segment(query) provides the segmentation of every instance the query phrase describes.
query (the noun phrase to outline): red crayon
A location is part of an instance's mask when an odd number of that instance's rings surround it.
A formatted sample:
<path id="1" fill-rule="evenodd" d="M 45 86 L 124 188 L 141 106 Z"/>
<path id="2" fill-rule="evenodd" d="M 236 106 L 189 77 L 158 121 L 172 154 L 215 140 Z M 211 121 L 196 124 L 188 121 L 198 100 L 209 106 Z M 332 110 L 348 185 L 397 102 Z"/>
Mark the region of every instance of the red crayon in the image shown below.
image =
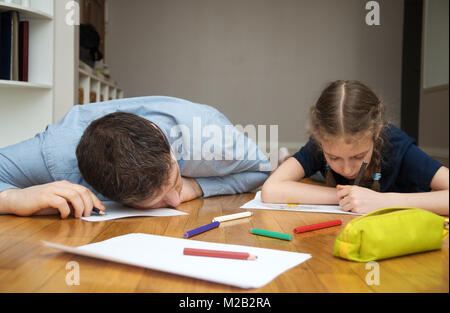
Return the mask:
<path id="1" fill-rule="evenodd" d="M 190 248 L 184 248 L 184 252 L 183 250 L 184 255 L 203 256 L 209 257 L 226 258 L 236 259 L 249 260 L 255 260 L 257 257 L 248 253 L 240 252 L 223 251 L 215 250 L 198 249 Z"/>
<path id="2" fill-rule="evenodd" d="M 294 233 L 299 233 L 306 232 L 319 229 L 335 226 L 343 224 L 341 220 L 334 220 L 332 221 L 315 224 L 304 226 L 298 227 L 294 229 Z"/>

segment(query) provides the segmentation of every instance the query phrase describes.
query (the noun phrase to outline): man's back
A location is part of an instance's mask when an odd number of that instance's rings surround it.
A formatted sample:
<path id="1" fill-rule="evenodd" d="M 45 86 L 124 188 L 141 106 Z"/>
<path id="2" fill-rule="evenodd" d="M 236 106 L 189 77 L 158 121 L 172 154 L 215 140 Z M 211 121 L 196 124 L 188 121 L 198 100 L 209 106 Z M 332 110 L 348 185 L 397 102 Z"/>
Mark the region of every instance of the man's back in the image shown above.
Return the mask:
<path id="1" fill-rule="evenodd" d="M 212 107 L 181 99 L 159 96 L 115 100 L 73 107 L 62 120 L 55 124 L 49 125 L 45 131 L 26 141 L 0 150 L 0 191 L 11 188 L 23 188 L 52 181 L 64 180 L 84 186 L 94 191 L 84 180 L 78 168 L 75 150 L 84 131 L 91 122 L 108 114 L 116 112 L 133 113 L 154 123 L 165 135 L 179 164 L 182 176 L 197 178 L 205 196 L 241 192 L 262 182 L 270 171 L 270 163 L 255 143 L 236 130 L 225 116 Z M 255 180 L 236 189 L 227 182 L 223 182 L 218 178 L 244 172 L 254 172 Z"/>

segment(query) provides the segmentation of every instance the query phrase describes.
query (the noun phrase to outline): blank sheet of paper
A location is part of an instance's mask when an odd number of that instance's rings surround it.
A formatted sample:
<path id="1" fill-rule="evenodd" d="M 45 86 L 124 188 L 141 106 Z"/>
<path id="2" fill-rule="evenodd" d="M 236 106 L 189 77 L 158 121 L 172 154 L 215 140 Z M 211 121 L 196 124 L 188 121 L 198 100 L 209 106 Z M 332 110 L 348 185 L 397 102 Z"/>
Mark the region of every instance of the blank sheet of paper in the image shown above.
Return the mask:
<path id="1" fill-rule="evenodd" d="M 102 201 L 106 208 L 106 215 L 99 215 L 92 213 L 90 217 L 82 217 L 83 220 L 93 222 L 103 221 L 123 218 L 130 217 L 152 216 L 157 217 L 168 216 L 189 215 L 187 213 L 173 209 L 168 208 L 150 209 L 136 209 L 129 207 L 123 206 L 123 205 L 113 201 Z"/>
<path id="2" fill-rule="evenodd" d="M 309 259 L 311 255 L 307 254 L 246 246 L 214 243 L 146 234 L 134 233 L 116 237 L 100 242 L 86 245 L 75 248 L 42 241 L 47 246 L 72 253 L 156 270 L 243 288 L 258 288 L 265 285 L 285 271 Z M 185 255 L 182 250 L 186 247 L 191 248 L 243 252 L 247 252 L 257 256 L 257 260 L 241 260 Z M 98 265 L 100 270 L 103 265 Z"/>
<path id="3" fill-rule="evenodd" d="M 239 208 L 248 209 L 256 209 L 273 210 L 292 211 L 305 212 L 326 213 L 343 214 L 360 215 L 364 214 L 343 211 L 340 206 L 330 205 L 313 205 L 291 204 L 278 204 L 266 203 L 262 202 L 261 197 L 261 191 L 258 191 L 254 199 L 246 203 Z"/>

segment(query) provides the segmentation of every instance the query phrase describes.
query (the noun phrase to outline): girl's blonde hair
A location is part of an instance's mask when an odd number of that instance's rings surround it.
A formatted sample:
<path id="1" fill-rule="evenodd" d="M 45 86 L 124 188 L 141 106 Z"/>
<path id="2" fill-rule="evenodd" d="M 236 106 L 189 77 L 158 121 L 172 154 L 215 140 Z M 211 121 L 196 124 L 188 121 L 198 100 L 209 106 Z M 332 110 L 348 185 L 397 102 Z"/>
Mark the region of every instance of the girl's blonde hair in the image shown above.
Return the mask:
<path id="1" fill-rule="evenodd" d="M 370 88 L 358 81 L 350 80 L 339 80 L 332 83 L 324 90 L 314 106 L 310 109 L 310 135 L 317 141 L 319 148 L 321 141 L 330 136 L 336 137 L 352 138 L 371 135 L 374 142 L 374 148 L 371 161 L 366 171 L 363 179 L 360 185 L 379 191 L 380 189 L 379 181 L 381 170 L 382 148 L 384 143 L 383 136 L 383 129 L 386 125 L 385 120 L 385 106 Z M 327 166 L 326 182 L 328 186 L 337 186 L 330 168 Z"/>

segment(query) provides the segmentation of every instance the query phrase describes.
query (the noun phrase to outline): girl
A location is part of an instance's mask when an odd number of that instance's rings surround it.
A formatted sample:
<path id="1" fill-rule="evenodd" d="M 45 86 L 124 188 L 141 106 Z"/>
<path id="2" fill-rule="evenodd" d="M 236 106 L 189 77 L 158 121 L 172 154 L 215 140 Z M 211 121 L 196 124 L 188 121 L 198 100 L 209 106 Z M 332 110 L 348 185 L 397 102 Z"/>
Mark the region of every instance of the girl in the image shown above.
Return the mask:
<path id="1" fill-rule="evenodd" d="M 335 81 L 326 88 L 310 112 L 310 139 L 307 144 L 280 166 L 263 185 L 261 198 L 266 203 L 338 204 L 344 211 L 364 213 L 387 207 L 415 207 L 425 209 L 443 215 L 449 215 L 449 170 L 427 155 L 416 146 L 414 140 L 396 127 L 384 121 L 384 105 L 368 87 L 357 81 Z M 299 182 L 302 178 L 311 176 L 319 170 L 326 178 L 326 186 L 311 185 Z M 364 162 L 366 166 L 358 185 L 353 185 Z"/>

